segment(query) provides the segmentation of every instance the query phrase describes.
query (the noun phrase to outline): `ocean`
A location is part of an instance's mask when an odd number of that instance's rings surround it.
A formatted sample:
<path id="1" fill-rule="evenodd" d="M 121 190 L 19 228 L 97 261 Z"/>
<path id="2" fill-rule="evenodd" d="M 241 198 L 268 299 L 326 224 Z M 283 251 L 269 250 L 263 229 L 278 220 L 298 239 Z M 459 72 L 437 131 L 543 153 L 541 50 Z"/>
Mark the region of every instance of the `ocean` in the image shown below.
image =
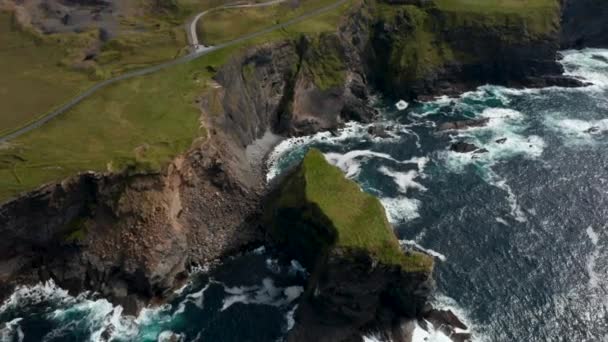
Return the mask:
<path id="1" fill-rule="evenodd" d="M 608 50 L 589 49 L 580 51 L 564 51 L 562 61 L 567 74 L 579 77 L 591 84 L 582 88 L 513 89 L 488 85 L 454 98 L 442 97 L 430 102 L 412 104 L 400 111 L 394 101 L 378 97 L 377 106 L 382 115 L 379 122 L 369 125 L 350 123 L 337 132 L 284 140 L 269 157 L 269 180 L 299 161 L 310 147 L 320 148 L 328 159 L 369 192 L 380 198 L 403 246 L 427 252 L 436 258 L 437 289 L 433 302 L 436 307 L 451 309 L 469 325 L 475 341 L 608 341 L 608 148 Z M 293 317 L 308 274 L 296 261 L 278 261 L 270 250 L 262 248 L 231 258 L 214 270 L 194 269 L 188 283 L 176 293 L 176 299 L 160 307 L 144 309 L 138 317 L 123 316 L 122 309 L 88 292 L 74 298 L 51 282 L 18 289 L 0 309 L 0 341 L 280 341 L 294 324 Z M 438 126 L 448 121 L 488 118 L 487 126 L 454 131 L 439 131 Z M 456 142 L 472 143 L 486 152 L 462 154 L 449 149 Z M 440 332 L 416 330 L 416 341 L 447 341 Z M 371 126 L 383 126 L 386 133 L 376 136 L 368 132 Z M 376 340 L 370 331 L 367 341 Z"/>

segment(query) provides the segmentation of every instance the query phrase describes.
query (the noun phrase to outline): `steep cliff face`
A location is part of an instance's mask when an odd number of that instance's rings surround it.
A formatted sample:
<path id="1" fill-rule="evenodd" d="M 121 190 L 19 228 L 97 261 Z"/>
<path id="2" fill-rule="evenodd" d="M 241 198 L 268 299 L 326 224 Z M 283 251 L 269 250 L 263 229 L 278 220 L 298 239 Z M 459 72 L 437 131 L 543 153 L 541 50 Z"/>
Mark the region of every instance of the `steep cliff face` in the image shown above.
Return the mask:
<path id="1" fill-rule="evenodd" d="M 490 83 L 516 86 L 577 85 L 578 82 L 560 77 L 562 70 L 556 60 L 556 53 L 559 48 L 560 8 L 557 0 L 535 1 L 531 3 L 490 1 L 478 4 L 454 0 L 426 1 L 416 5 L 408 1 L 390 4 L 379 2 L 373 5 L 375 21 L 372 25 L 369 62 L 374 66 L 374 83 L 385 92 L 394 96 L 413 98 L 419 96 L 439 94 L 455 94 L 482 84 Z"/>
<path id="2" fill-rule="evenodd" d="M 6 204 L 0 210 L 0 232 L 5 238 L 0 246 L 0 281 L 4 287 L 20 283 L 30 283 L 52 278 L 63 287 L 75 292 L 87 289 L 94 290 L 125 306 L 129 312 L 135 312 L 152 298 L 165 298 L 170 290 L 184 279 L 188 267 L 193 264 L 203 264 L 240 249 L 258 238 L 254 224 L 249 224 L 248 218 L 255 215 L 261 183 L 260 174 L 252 171 L 242 151 L 219 139 L 201 142 L 190 153 L 175 159 L 162 174 L 131 175 L 127 174 L 107 175 L 88 173 L 65 181 L 60 184 L 47 186 Z"/>
<path id="3" fill-rule="evenodd" d="M 247 149 L 268 131 L 285 135 L 299 135 L 338 128 L 346 120 L 372 121 L 377 113 L 369 106 L 370 83 L 388 95 L 411 98 L 458 92 L 486 82 L 514 85 L 578 84 L 555 76 L 562 71 L 555 61 L 557 49 L 561 46 L 595 45 L 603 42 L 605 1 L 596 0 L 566 1 L 562 17 L 563 27 L 559 26 L 560 11 L 552 0 L 537 0 L 535 6 L 505 10 L 449 7 L 457 0 L 379 2 L 368 0 L 355 9 L 335 33 L 310 36 L 258 47 L 234 58 L 217 72 L 214 85 L 198 99 L 202 112 L 203 123 L 209 130 L 209 139 L 194 142 L 191 149 L 175 159 L 161 174 L 138 174 L 128 170 L 119 175 L 86 174 L 47 186 L 2 205 L 0 214 L 0 289 L 8 289 L 12 284 L 55 278 L 60 285 L 75 291 L 92 289 L 123 303 L 132 311 L 151 298 L 164 296 L 181 281 L 189 265 L 209 262 L 263 239 L 258 220 L 260 198 L 265 191 L 263 168 L 259 153 L 252 156 Z M 334 248 L 325 258 L 315 283 L 321 291 L 317 301 L 313 296 L 301 310 L 318 310 L 321 302 L 332 303 L 333 310 L 325 312 L 351 324 L 343 333 L 348 334 L 378 315 L 374 310 L 379 299 L 390 298 L 392 304 L 398 302 L 383 289 L 391 282 L 424 284 L 426 275 L 413 276 L 392 267 L 379 267 L 375 259 L 348 249 Z M 413 303 L 398 305 L 406 316 L 418 315 L 427 287 L 407 289 L 406 293 L 419 293 Z M 352 309 L 344 298 L 361 297 L 361 307 Z M 358 283 L 358 287 L 346 286 L 351 275 L 370 280 Z M 577 23 L 583 21 L 590 17 L 590 30 L 581 30 Z"/>
<path id="4" fill-rule="evenodd" d="M 420 317 L 433 287 L 431 274 L 434 263 L 430 257 L 414 252 L 406 253 L 401 250 L 380 202 L 377 198 L 363 192 L 354 182 L 347 179 L 337 167 L 329 165 L 319 150 L 311 150 L 297 168 L 289 173 L 269 196 L 266 205 L 264 222 L 272 241 L 292 258 L 300 261 L 311 272 L 306 299 L 301 303 L 296 316 L 297 326 L 291 331 L 289 341 L 343 341 L 358 337 L 364 327 L 381 320 L 390 321 L 396 317 Z"/>
<path id="5" fill-rule="evenodd" d="M 237 138 L 245 146 L 269 129 L 281 134 L 292 135 L 304 135 L 323 130 L 335 129 L 348 120 L 356 120 L 369 123 L 377 114 L 369 105 L 369 91 L 357 52 L 335 34 L 324 34 L 319 36 L 309 37 L 303 36 L 296 40 L 264 46 L 232 61 L 219 72 L 216 79 L 225 89 L 229 89 L 223 100 L 223 108 L 228 118 L 227 124 L 240 126 L 243 133 Z"/>
<path id="6" fill-rule="evenodd" d="M 563 0 L 561 43 L 562 48 L 604 47 L 608 47 L 608 1 L 604 0 Z"/>
<path id="7" fill-rule="evenodd" d="M 264 192 L 263 156 L 271 146 L 257 142 L 268 131 L 289 135 L 308 134 L 319 130 L 334 129 L 347 120 L 354 119 L 370 121 L 376 113 L 366 104 L 368 94 L 363 77 L 347 67 L 348 55 L 337 36 L 326 35 L 258 47 L 238 56 L 218 71 L 215 82 L 197 100 L 202 112 L 202 124 L 208 128 L 209 137 L 195 141 L 189 151 L 178 157 L 159 174 L 141 174 L 131 169 L 119 174 L 85 174 L 43 187 L 0 206 L 0 233 L 7 238 L 0 242 L 0 288 L 54 278 L 58 284 L 75 292 L 91 289 L 119 302 L 132 312 L 153 298 L 164 298 L 184 277 L 190 265 L 208 263 L 262 239 L 256 219 L 260 195 Z M 321 50 L 332 51 L 332 56 L 321 55 Z M 251 146 L 257 146 L 257 153 L 248 153 Z M 345 66 L 336 71 L 333 67 L 337 63 Z"/>

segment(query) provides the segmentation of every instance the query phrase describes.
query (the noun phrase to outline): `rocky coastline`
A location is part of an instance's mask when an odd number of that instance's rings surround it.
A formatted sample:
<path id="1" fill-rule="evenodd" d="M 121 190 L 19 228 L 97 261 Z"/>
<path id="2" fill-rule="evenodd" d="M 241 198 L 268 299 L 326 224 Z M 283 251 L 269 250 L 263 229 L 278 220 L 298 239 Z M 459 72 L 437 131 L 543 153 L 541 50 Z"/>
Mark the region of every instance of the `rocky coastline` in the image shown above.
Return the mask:
<path id="1" fill-rule="evenodd" d="M 449 14 L 422 2 L 418 4 L 406 0 L 390 3 L 362 2 L 344 19 L 336 33 L 259 46 L 235 57 L 214 76 L 218 86 L 196 98 L 209 137 L 194 142 L 189 150 L 176 158 L 159 174 L 151 174 L 128 170 L 118 174 L 86 173 L 38 189 L 2 204 L 0 214 L 0 302 L 17 284 L 29 284 L 50 279 L 74 293 L 93 290 L 124 306 L 127 313 L 136 313 L 147 304 L 166 300 L 172 290 L 184 281 L 190 267 L 216 262 L 224 257 L 255 245 L 275 242 L 267 236 L 262 203 L 269 193 L 276 190 L 279 183 L 266 184 L 262 159 L 272 145 L 265 145 L 254 157 L 246 151 L 268 132 L 282 136 L 299 136 L 338 128 L 347 121 L 372 122 L 377 114 L 371 103 L 371 91 L 379 91 L 391 97 L 422 100 L 437 95 L 452 95 L 489 83 L 517 86 L 580 86 L 581 81 L 561 76 L 563 71 L 556 61 L 559 49 L 608 45 L 598 30 L 606 27 L 605 5 L 593 11 L 594 1 L 564 1 L 556 19 L 546 31 L 521 37 L 521 32 L 501 23 L 483 32 L 477 26 L 443 27 L 439 24 L 428 26 L 428 22 L 449 22 Z M 421 290 L 415 305 L 402 307 L 399 316 L 374 298 L 374 316 L 346 320 L 320 327 L 313 317 L 333 312 L 314 305 L 302 305 L 297 318 L 304 328 L 297 327 L 290 340 L 295 341 L 311 340 L 303 332 L 336 337 L 332 340 L 353 340 L 353 333 L 381 327 L 396 341 L 405 340 L 412 328 L 411 321 L 422 318 L 445 322 L 452 319 L 450 315 L 424 306 L 433 289 L 427 276 L 408 278 L 404 283 Z M 355 267 L 359 271 L 348 274 L 349 280 L 374 274 L 368 259 L 364 256 L 345 266 L 345 258 L 329 258 L 332 269 Z M 425 56 L 411 48 L 411 42 L 423 47 L 429 34 L 441 49 Z M 591 18 L 594 30 L 582 29 L 577 23 L 580 18 Z M 444 128 L 448 130 L 482 123 L 468 122 Z M 476 58 L 462 57 L 459 52 L 466 50 Z M 389 16 L 385 6 L 396 6 Z M 330 291 L 329 301 L 340 299 Z M 336 273 L 336 279 L 346 276 Z"/>

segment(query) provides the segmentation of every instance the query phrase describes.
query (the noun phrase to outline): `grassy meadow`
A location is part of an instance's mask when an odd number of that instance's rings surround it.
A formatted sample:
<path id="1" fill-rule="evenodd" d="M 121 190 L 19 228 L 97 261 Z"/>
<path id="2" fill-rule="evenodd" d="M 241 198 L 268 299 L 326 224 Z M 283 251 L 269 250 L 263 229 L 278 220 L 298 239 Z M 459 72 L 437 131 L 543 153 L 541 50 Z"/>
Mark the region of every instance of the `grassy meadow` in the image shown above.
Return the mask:
<path id="1" fill-rule="evenodd" d="M 207 45 L 217 45 L 234 39 L 245 34 L 262 30 L 268 27 L 284 22 L 308 12 L 334 3 L 337 0 L 301 0 L 297 7 L 293 7 L 290 1 L 266 7 L 223 9 L 211 12 L 202 18 L 198 23 L 198 28 L 199 40 Z"/>
<path id="2" fill-rule="evenodd" d="M 187 150 L 195 138 L 205 136 L 205 129 L 200 124 L 200 112 L 195 103 L 195 98 L 210 89 L 208 82 L 213 75 L 209 70 L 217 69 L 230 58 L 249 46 L 274 40 L 291 39 L 303 33 L 314 34 L 336 29 L 335 23 L 349 7 L 349 3 L 324 14 L 231 47 L 216 51 L 189 63 L 173 67 L 154 74 L 127 80 L 105 88 L 67 112 L 43 126 L 4 145 L 0 145 L 0 202 L 49 182 L 56 181 L 77 173 L 89 170 L 98 171 L 120 171 L 126 169 L 153 172 L 160 171 L 174 156 Z"/>

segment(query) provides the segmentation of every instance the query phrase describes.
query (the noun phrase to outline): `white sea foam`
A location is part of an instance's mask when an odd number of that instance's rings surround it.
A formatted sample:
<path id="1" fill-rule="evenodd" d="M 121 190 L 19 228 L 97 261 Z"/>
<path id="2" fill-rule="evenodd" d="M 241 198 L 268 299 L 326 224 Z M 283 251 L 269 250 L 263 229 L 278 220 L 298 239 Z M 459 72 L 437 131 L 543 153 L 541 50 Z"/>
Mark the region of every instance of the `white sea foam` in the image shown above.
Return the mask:
<path id="1" fill-rule="evenodd" d="M 261 286 L 241 287 L 225 287 L 224 289 L 226 293 L 231 295 L 223 299 L 222 312 L 237 303 L 248 304 L 261 304 L 275 306 L 283 306 L 289 304 L 299 297 L 304 291 L 303 287 L 299 286 L 293 286 L 285 288 L 279 288 L 274 285 L 274 281 L 269 278 L 264 278 Z"/>
<path id="2" fill-rule="evenodd" d="M 459 305 L 457 301 L 452 298 L 441 293 L 437 293 L 431 302 L 434 309 L 441 310 L 449 310 L 453 312 L 459 320 L 467 326 L 468 330 L 457 329 L 456 331 L 462 333 L 470 333 L 472 337 L 472 342 L 489 342 L 487 337 L 483 333 L 481 327 L 470 319 L 470 314 L 466 309 Z"/>
<path id="3" fill-rule="evenodd" d="M 395 105 L 397 109 L 401 111 L 406 109 L 410 106 L 409 105 L 406 101 L 403 100 L 399 100 Z"/>
<path id="4" fill-rule="evenodd" d="M 55 303 L 66 302 L 72 302 L 76 299 L 68 295 L 68 291 L 56 286 L 53 280 L 48 280 L 48 281 L 31 286 L 18 286 L 8 299 L 4 303 L 0 308 L 0 313 L 26 306 L 35 305 L 44 301 L 47 301 Z"/>
<path id="5" fill-rule="evenodd" d="M 496 222 L 500 223 L 506 226 L 510 226 L 508 222 L 504 219 L 500 217 L 497 217 L 495 218 Z"/>
<path id="6" fill-rule="evenodd" d="M 492 171 L 487 175 L 489 176 L 487 182 L 503 190 L 507 195 L 507 200 L 511 210 L 511 215 L 519 222 L 526 222 L 527 218 L 524 212 L 518 202 L 517 197 L 511 188 L 504 179 L 499 176 Z"/>
<path id="7" fill-rule="evenodd" d="M 287 153 L 304 147 L 316 141 L 322 141 L 327 144 L 337 144 L 346 140 L 367 137 L 368 135 L 367 130 L 372 124 L 366 124 L 366 125 L 354 122 L 345 123 L 345 127 L 333 133 L 325 131 L 310 136 L 293 138 L 284 140 L 275 147 L 268 157 L 267 163 L 268 169 L 267 178 L 268 182 L 278 175 L 280 171 L 279 166 L 279 160 Z"/>
<path id="8" fill-rule="evenodd" d="M 385 197 L 380 199 L 386 211 L 388 218 L 391 223 L 401 223 L 413 220 L 420 217 L 418 211 L 421 205 L 421 201 L 415 199 L 402 196 L 393 198 Z"/>
<path id="9" fill-rule="evenodd" d="M 566 139 L 566 144 L 577 145 L 586 145 L 598 143 L 599 138 L 606 136 L 608 133 L 608 119 L 594 120 L 584 120 L 550 116 L 545 119 L 546 126 L 563 135 Z"/>
<path id="10" fill-rule="evenodd" d="M 427 322 L 427 326 L 431 329 L 428 331 L 424 329 L 416 321 L 414 332 L 413 330 L 412 342 L 453 342 L 450 338 L 437 329 L 429 322 Z"/>
<path id="11" fill-rule="evenodd" d="M 404 172 L 397 172 L 387 167 L 383 166 L 379 168 L 380 172 L 392 178 L 397 185 L 401 193 L 406 194 L 408 189 L 416 189 L 421 191 L 425 191 L 428 189 L 414 180 L 418 178 L 419 174 L 417 170 L 411 170 Z"/>
<path id="12" fill-rule="evenodd" d="M 401 239 L 399 242 L 401 246 L 408 246 L 412 247 L 417 250 L 425 253 L 438 259 L 443 262 L 447 261 L 447 257 L 443 254 L 438 252 L 431 249 L 426 248 L 420 245 L 415 241 L 411 240 L 407 240 Z"/>
<path id="13" fill-rule="evenodd" d="M 589 277 L 589 288 L 599 288 L 601 279 L 599 274 L 595 270 L 596 266 L 596 262 L 600 255 L 600 249 L 598 245 L 599 241 L 599 237 L 591 225 L 586 230 L 586 232 L 593 245 L 593 249 L 592 253 L 588 257 L 586 263 L 586 267 Z"/>
<path id="14" fill-rule="evenodd" d="M 608 51 L 601 49 L 585 49 L 581 50 L 571 50 L 562 52 L 563 58 L 561 62 L 566 70 L 565 74 L 567 75 L 581 78 L 593 84 L 592 89 L 602 90 L 608 88 L 608 64 L 604 61 L 594 58 L 594 56 L 599 56 L 604 58 L 608 58 Z"/>
<path id="15" fill-rule="evenodd" d="M 379 158 L 398 162 L 393 157 L 385 153 L 376 152 L 369 150 L 353 150 L 344 154 L 336 153 L 326 153 L 325 156 L 328 162 L 340 168 L 344 172 L 348 178 L 354 178 L 359 174 L 363 160 L 371 158 Z"/>
<path id="16" fill-rule="evenodd" d="M 545 142 L 541 137 L 534 135 L 527 136 L 522 133 L 528 126 L 522 113 L 511 109 L 497 108 L 488 108 L 481 113 L 480 117 L 489 119 L 488 125 L 481 127 L 474 127 L 459 131 L 452 136 L 452 142 L 461 141 L 472 143 L 487 151 L 483 153 L 460 153 L 452 151 L 443 151 L 438 155 L 445 161 L 447 168 L 455 172 L 462 172 L 466 166 L 472 163 L 483 166 L 491 166 L 500 161 L 517 156 L 521 156 L 532 159 L 540 157 L 545 149 Z"/>
<path id="17" fill-rule="evenodd" d="M 589 226 L 586 230 L 586 232 L 593 245 L 597 246 L 599 241 L 599 237 L 597 233 L 594 230 L 592 226 Z"/>
<path id="18" fill-rule="evenodd" d="M 158 336 L 157 342 L 180 342 L 185 340 L 185 336 L 182 334 L 178 334 L 172 331 L 168 330 L 164 331 L 162 331 Z"/>
<path id="19" fill-rule="evenodd" d="M 22 342 L 25 336 L 23 331 L 19 323 L 23 318 L 16 318 L 8 322 L 4 323 L 4 326 L 0 325 L 0 342 Z"/>
<path id="20" fill-rule="evenodd" d="M 285 332 L 289 332 L 295 325 L 295 313 L 298 307 L 298 304 L 295 304 L 293 308 L 288 311 L 285 316 L 286 325 Z"/>
<path id="21" fill-rule="evenodd" d="M 392 342 L 389 340 L 381 339 L 380 337 L 372 334 L 373 335 L 368 335 L 362 336 L 364 342 Z"/>
<path id="22" fill-rule="evenodd" d="M 308 275 L 308 271 L 296 260 L 291 260 L 289 269 L 288 273 L 291 275 L 295 275 L 300 274 L 306 276 Z"/>

